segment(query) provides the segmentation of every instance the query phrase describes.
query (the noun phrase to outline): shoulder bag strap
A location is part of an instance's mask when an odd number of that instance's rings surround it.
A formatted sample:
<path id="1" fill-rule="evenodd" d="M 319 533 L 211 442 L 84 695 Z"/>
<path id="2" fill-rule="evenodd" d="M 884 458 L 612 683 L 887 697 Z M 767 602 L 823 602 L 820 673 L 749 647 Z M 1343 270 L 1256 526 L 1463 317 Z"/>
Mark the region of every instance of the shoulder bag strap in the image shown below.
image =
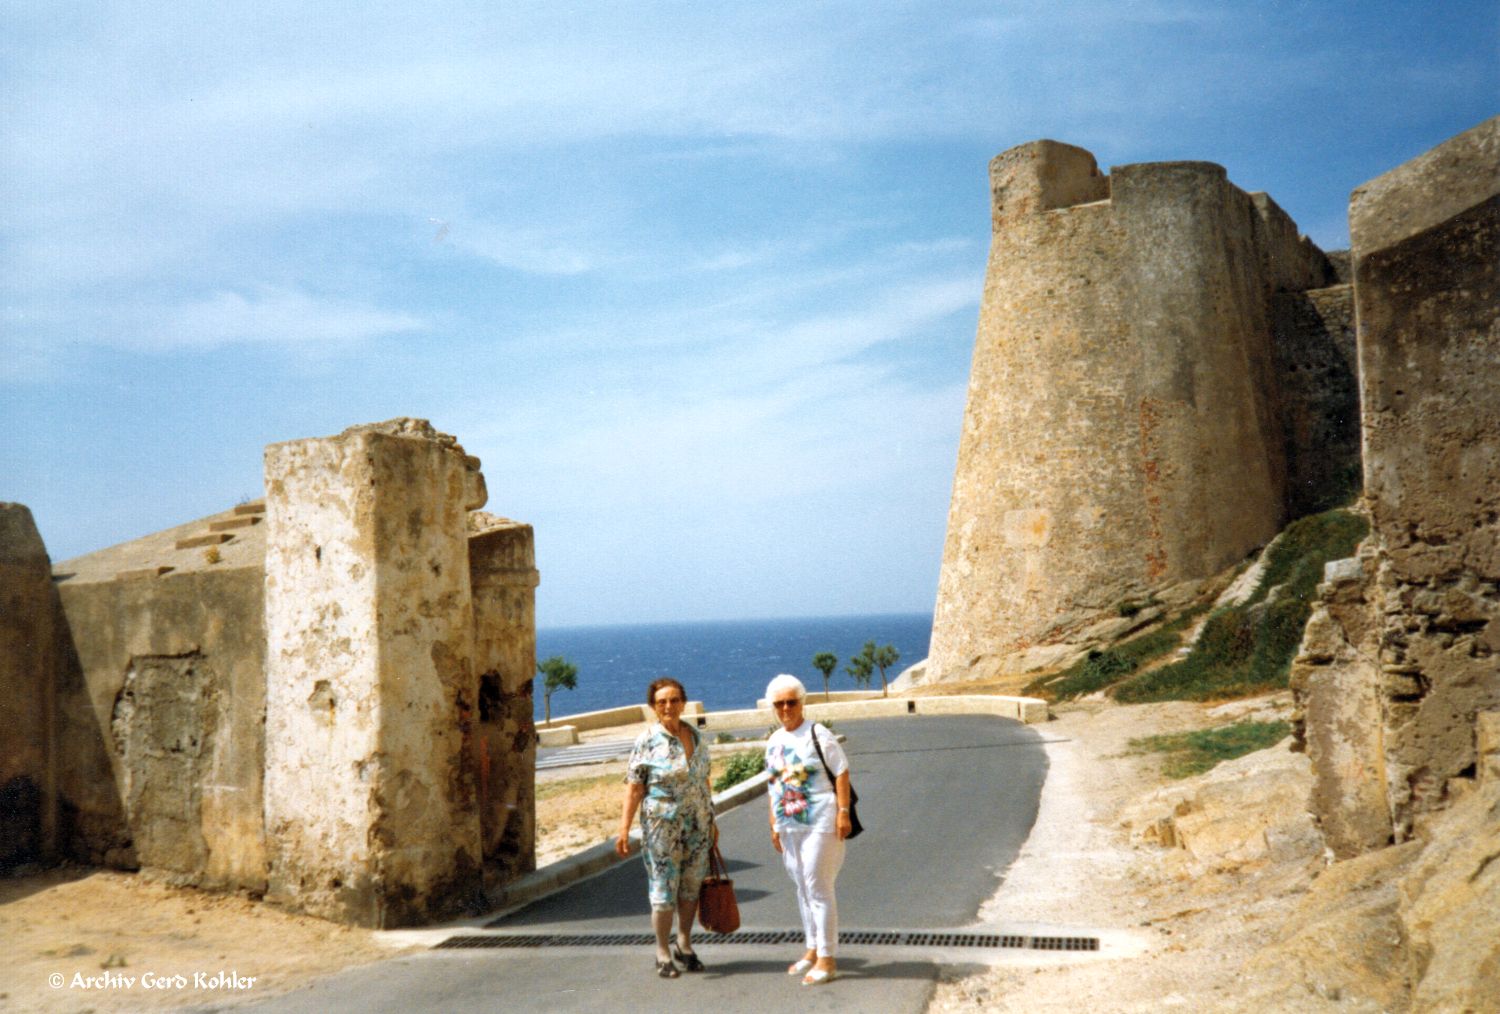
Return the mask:
<path id="1" fill-rule="evenodd" d="M 835 781 L 835 776 L 830 772 L 826 759 L 823 754 L 819 741 L 818 730 L 823 727 L 818 723 L 814 723 L 812 728 L 811 737 L 825 772 L 832 786 Z"/>

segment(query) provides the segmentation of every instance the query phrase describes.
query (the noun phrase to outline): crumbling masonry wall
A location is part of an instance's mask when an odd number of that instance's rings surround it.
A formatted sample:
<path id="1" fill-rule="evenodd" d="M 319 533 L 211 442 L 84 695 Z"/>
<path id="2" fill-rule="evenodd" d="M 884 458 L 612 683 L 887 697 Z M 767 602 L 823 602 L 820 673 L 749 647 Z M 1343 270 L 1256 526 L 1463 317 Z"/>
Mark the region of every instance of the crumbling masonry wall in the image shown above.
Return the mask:
<path id="1" fill-rule="evenodd" d="M 276 553 L 268 554 L 267 504 L 259 501 L 51 566 L 26 508 L 0 504 L 0 716 L 9 735 L 0 738 L 0 873 L 57 857 L 123 869 L 146 869 L 175 883 L 246 891 L 337 920 L 384 926 L 427 920 L 479 903 L 481 893 L 535 867 L 533 678 L 537 574 L 530 526 L 466 509 L 485 499 L 478 462 L 424 421 L 402 419 L 268 449 L 277 523 Z M 279 665 L 267 654 L 274 633 Z"/>
<path id="2" fill-rule="evenodd" d="M 259 505 L 248 506 L 56 566 L 54 574 L 61 606 L 59 670 L 55 696 L 58 747 L 54 767 L 61 849 L 76 861 L 127 869 L 150 868 L 179 882 L 217 889 L 263 890 L 265 881 L 262 803 L 264 684 L 263 573 L 260 564 Z"/>
<path id="3" fill-rule="evenodd" d="M 1352 284 L 1344 283 L 1306 291 L 1276 292 L 1271 301 L 1272 336 L 1277 358 L 1287 478 L 1287 515 L 1292 519 L 1347 504 L 1359 496 L 1362 480 L 1360 461 L 1360 416 Z"/>
<path id="4" fill-rule="evenodd" d="M 0 503 L 0 731 L 0 859 L 0 874 L 51 858 L 55 848 L 56 824 L 55 795 L 51 787 L 54 732 L 53 686 L 56 673 L 56 595 L 51 582 L 51 564 L 29 509 L 20 504 Z"/>
<path id="5" fill-rule="evenodd" d="M 540 581 L 535 565 L 533 530 L 528 525 L 476 512 L 470 515 L 469 555 L 475 630 L 475 667 L 478 671 L 478 725 L 476 771 L 486 889 L 497 887 L 517 874 L 535 869 L 535 763 L 536 741 L 533 720 L 533 680 L 535 669 L 535 589 Z"/>
<path id="6" fill-rule="evenodd" d="M 270 850 L 269 899 L 334 919 L 378 928 L 418 924 L 482 905 L 482 848 L 474 765 L 480 684 L 474 666 L 475 627 L 470 591 L 467 513 L 486 500 L 477 460 L 423 422 L 403 421 L 351 429 L 335 437 L 272 445 L 266 449 L 267 541 L 266 832 Z"/>
<path id="7" fill-rule="evenodd" d="M 1357 559 L 1333 564 L 1292 674 L 1301 712 L 1300 729 L 1318 777 L 1312 807 L 1335 854 L 1348 856 L 1410 837 L 1423 814 L 1445 805 L 1473 781 L 1482 715 L 1500 709 L 1500 325 L 1500 119 L 1492 119 L 1354 191 L 1350 208 L 1361 387 L 1365 501 L 1373 528 Z"/>
<path id="8" fill-rule="evenodd" d="M 1126 165 L 1103 176 L 1088 151 L 1040 140 L 1001 153 L 991 164 L 992 237 L 935 613 L 929 668 L 932 679 L 958 677 L 990 657 L 1021 651 L 1166 584 L 1215 574 L 1272 538 L 1285 516 L 1285 450 L 1269 312 L 1272 292 L 1318 288 L 1334 280 L 1330 264 L 1271 200 L 1239 191 L 1216 164 L 1193 162 Z"/>

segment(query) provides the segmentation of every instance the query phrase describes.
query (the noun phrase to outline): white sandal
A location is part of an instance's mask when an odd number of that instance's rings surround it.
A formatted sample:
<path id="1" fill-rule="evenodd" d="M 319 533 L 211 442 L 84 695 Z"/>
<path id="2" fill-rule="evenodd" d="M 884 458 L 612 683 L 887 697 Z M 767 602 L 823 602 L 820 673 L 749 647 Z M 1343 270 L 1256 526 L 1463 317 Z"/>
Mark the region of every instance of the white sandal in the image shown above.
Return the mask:
<path id="1" fill-rule="evenodd" d="M 799 960 L 791 965 L 787 970 L 787 974 L 791 976 L 802 975 L 814 967 L 815 961 L 804 958 Z"/>
<path id="2" fill-rule="evenodd" d="M 837 978 L 837 974 L 836 970 L 826 970 L 814 968 L 806 974 L 802 980 L 802 985 L 807 986 L 811 986 L 825 984 Z"/>

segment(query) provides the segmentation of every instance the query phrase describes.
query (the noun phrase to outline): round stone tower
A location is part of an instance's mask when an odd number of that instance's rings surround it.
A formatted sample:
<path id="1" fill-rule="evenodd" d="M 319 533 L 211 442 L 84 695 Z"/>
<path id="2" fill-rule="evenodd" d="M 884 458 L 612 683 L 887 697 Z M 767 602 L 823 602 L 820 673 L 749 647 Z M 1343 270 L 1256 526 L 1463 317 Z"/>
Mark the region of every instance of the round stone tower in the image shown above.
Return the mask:
<path id="1" fill-rule="evenodd" d="M 1044 140 L 1009 149 L 991 162 L 992 238 L 953 493 L 928 668 L 929 680 L 1006 670 L 1006 660 L 1165 584 L 1215 574 L 1273 537 L 1283 519 L 1285 467 L 1267 303 L 1273 290 L 1323 284 L 1327 260 L 1268 198 L 1248 195 L 1229 183 L 1222 167 L 1201 161 L 1118 166 L 1106 177 L 1084 149 Z"/>

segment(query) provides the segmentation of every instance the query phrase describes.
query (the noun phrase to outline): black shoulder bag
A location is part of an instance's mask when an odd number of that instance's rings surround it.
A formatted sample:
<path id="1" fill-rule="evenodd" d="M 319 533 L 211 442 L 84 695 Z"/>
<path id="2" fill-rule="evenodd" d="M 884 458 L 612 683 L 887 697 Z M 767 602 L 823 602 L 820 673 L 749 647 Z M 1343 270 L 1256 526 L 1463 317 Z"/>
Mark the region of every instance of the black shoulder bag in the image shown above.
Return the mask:
<path id="1" fill-rule="evenodd" d="M 851 823 L 851 829 L 845 840 L 852 839 L 862 833 L 864 829 L 857 812 L 858 795 L 853 786 L 851 778 L 849 798 L 849 815 Z M 817 732 L 820 727 L 825 728 L 815 724 L 812 733 L 812 737 L 815 748 L 822 763 L 824 772 L 828 775 L 830 781 L 836 783 L 834 776 L 829 771 L 829 767 L 819 744 Z"/>

